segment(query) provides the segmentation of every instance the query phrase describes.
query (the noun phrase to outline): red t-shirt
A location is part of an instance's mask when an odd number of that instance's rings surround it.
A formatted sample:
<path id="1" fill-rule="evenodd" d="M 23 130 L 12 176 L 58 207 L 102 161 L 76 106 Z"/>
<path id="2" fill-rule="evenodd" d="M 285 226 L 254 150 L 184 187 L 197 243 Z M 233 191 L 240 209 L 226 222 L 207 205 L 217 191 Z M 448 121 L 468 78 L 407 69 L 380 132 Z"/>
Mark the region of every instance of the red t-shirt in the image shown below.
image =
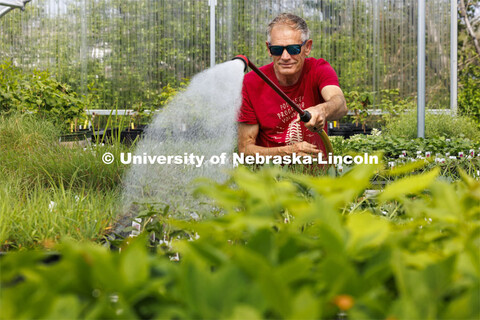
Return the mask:
<path id="1" fill-rule="evenodd" d="M 259 124 L 259 133 L 256 140 L 256 146 L 275 147 L 288 145 L 303 141 L 315 144 L 325 153 L 325 148 L 318 133 L 312 132 L 305 127 L 303 122 L 293 124 L 297 116 L 297 112 L 289 105 L 253 71 L 245 74 L 242 92 L 243 100 L 238 117 L 239 122 L 250 124 Z M 321 91 L 326 85 L 334 85 L 339 86 L 338 78 L 334 70 L 329 63 L 322 59 L 306 58 L 300 79 L 294 86 L 280 86 L 276 77 L 272 63 L 259 68 L 269 78 L 287 94 L 302 110 L 324 102 Z M 326 122 L 323 130 L 328 131 Z"/>

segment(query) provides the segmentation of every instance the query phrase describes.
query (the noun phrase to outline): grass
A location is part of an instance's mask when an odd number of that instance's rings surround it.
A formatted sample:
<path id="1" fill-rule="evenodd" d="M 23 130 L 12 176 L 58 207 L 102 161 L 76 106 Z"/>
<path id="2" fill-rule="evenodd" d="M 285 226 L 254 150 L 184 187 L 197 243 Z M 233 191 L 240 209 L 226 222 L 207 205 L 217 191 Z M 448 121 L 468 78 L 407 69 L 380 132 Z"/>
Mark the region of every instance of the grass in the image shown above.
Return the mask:
<path id="1" fill-rule="evenodd" d="M 104 164 L 101 157 L 107 151 L 118 157 L 121 152 L 125 152 L 129 149 L 117 142 L 111 145 L 84 148 L 80 146 L 67 147 L 58 143 L 58 131 L 53 124 L 30 115 L 15 114 L 10 116 L 0 115 L 0 244 L 1 250 L 19 249 L 23 248 L 44 247 L 63 238 L 68 237 L 78 240 L 99 240 L 109 230 L 119 211 L 122 177 L 126 167 L 117 161 L 109 165 Z"/>
<path id="2" fill-rule="evenodd" d="M 62 185 L 45 188 L 38 183 L 27 189 L 14 177 L 2 178 L 3 183 L 0 187 L 0 236 L 1 249 L 6 250 L 39 247 L 48 247 L 53 243 L 68 237 L 77 240 L 90 240 L 97 241 L 101 239 L 103 235 L 109 232 L 118 211 L 119 192 L 114 190 L 101 193 L 91 190 L 76 190 L 66 188 Z"/>
<path id="3" fill-rule="evenodd" d="M 117 156 L 122 152 L 126 152 L 127 148 L 119 143 L 105 146 L 99 146 L 85 150 L 79 146 L 68 148 L 58 143 L 57 129 L 50 122 L 38 119 L 29 115 L 0 116 L 0 171 L 8 175 L 13 175 L 26 184 L 38 183 L 46 187 L 66 185 L 70 188 L 79 189 L 108 190 L 114 189 L 120 184 L 123 173 L 126 167 L 116 162 L 105 166 L 100 157 L 107 151 Z"/>
<path id="4" fill-rule="evenodd" d="M 436 137 L 457 138 L 466 137 L 473 141 L 480 141 L 480 131 L 475 121 L 466 116 L 457 116 L 453 117 L 447 114 L 434 114 L 426 112 L 425 118 L 425 137 L 428 138 Z M 410 110 L 410 111 L 400 115 L 401 116 L 392 119 L 382 130 L 383 133 L 392 137 L 401 137 L 411 139 L 417 138 L 417 115 L 416 110 Z"/>

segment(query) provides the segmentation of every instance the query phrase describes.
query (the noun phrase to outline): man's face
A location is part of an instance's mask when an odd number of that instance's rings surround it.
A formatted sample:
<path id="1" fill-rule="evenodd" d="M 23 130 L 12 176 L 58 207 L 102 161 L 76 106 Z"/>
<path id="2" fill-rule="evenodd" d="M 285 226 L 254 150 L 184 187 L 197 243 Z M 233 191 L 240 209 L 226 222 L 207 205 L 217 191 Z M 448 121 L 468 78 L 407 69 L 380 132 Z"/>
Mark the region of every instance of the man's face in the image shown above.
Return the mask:
<path id="1" fill-rule="evenodd" d="M 290 55 L 285 48 L 281 56 L 275 56 L 269 53 L 273 60 L 275 70 L 278 76 L 289 78 L 301 74 L 305 59 L 311 51 L 312 41 L 308 40 L 302 48 L 301 53 L 297 55 Z M 271 41 L 270 45 L 274 45 L 285 46 L 295 44 L 300 44 L 303 42 L 301 38 L 301 31 L 293 29 L 289 25 L 280 24 L 273 27 L 271 31 Z M 269 44 L 267 43 L 267 49 Z"/>

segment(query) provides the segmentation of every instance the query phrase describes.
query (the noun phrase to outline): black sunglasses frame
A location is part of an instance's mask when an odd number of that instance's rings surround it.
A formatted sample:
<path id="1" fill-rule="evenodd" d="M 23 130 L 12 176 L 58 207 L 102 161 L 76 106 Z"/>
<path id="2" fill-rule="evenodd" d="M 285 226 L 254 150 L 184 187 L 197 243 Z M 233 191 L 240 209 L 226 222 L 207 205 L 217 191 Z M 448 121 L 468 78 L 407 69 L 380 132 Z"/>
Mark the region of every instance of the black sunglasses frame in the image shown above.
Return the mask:
<path id="1" fill-rule="evenodd" d="M 302 44 L 298 44 L 283 46 L 273 45 L 269 44 L 268 47 L 271 54 L 275 56 L 281 56 L 285 49 L 291 55 L 297 55 L 301 53 L 301 48 L 305 45 L 308 40 L 307 38 Z M 283 50 L 279 53 L 281 54 L 275 54 L 272 50 L 272 49 L 275 50 L 280 48 Z M 298 50 L 298 54 L 297 52 Z"/>

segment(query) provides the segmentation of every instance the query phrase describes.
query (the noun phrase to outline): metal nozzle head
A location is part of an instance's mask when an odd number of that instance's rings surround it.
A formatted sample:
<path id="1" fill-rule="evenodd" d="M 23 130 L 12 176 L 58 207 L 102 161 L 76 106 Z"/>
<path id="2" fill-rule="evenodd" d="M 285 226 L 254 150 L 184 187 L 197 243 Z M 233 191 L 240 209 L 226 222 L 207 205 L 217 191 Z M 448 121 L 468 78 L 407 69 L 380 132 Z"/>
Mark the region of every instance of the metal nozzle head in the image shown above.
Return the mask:
<path id="1" fill-rule="evenodd" d="M 246 56 L 242 55 L 238 55 L 236 56 L 231 60 L 233 60 L 238 59 L 244 62 L 245 66 L 244 71 L 246 71 L 248 66 L 248 62 L 249 62 Z"/>

